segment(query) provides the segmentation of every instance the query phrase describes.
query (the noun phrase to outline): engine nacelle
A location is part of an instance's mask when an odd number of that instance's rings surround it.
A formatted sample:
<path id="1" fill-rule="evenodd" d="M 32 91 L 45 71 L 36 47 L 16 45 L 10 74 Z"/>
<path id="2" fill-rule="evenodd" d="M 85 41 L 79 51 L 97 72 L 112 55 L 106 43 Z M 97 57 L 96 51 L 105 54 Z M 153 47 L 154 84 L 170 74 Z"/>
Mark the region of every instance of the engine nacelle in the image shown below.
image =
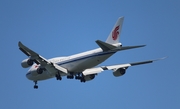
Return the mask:
<path id="1" fill-rule="evenodd" d="M 43 68 L 37 68 L 37 72 L 38 74 L 42 74 L 44 70 Z"/>
<path id="2" fill-rule="evenodd" d="M 93 80 L 95 78 L 95 74 L 90 74 L 92 75 L 88 75 L 84 76 L 84 80 L 87 81 Z"/>
<path id="3" fill-rule="evenodd" d="M 22 67 L 25 68 L 32 66 L 34 62 L 32 62 L 34 61 L 30 59 L 26 59 L 22 61 L 21 64 Z"/>
<path id="4" fill-rule="evenodd" d="M 120 68 L 116 70 L 113 72 L 113 74 L 116 78 L 117 77 L 124 75 L 126 72 L 126 68 Z"/>
<path id="5" fill-rule="evenodd" d="M 39 68 L 41 67 L 37 68 L 36 70 L 31 71 L 31 73 L 34 77 L 35 76 L 42 74 L 45 70 L 45 68 Z"/>

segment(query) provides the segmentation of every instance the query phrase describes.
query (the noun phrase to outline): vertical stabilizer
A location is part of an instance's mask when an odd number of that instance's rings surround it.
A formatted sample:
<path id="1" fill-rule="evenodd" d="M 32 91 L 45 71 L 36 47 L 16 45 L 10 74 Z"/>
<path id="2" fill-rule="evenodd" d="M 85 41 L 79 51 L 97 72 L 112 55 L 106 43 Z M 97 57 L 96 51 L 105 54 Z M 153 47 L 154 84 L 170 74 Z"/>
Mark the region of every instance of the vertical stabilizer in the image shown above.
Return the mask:
<path id="1" fill-rule="evenodd" d="M 113 44 L 119 43 L 119 39 L 121 31 L 124 18 L 125 17 L 122 17 L 118 18 L 118 19 L 113 28 L 108 37 L 106 41 L 106 43 Z"/>

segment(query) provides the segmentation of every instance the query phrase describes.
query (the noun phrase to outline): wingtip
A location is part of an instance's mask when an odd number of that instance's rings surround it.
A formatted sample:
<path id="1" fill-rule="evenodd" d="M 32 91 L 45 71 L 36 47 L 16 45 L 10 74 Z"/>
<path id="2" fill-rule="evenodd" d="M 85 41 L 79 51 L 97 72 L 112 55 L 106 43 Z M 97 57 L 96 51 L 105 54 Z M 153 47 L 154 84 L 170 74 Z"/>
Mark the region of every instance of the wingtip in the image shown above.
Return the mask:
<path id="1" fill-rule="evenodd" d="M 168 56 L 164 56 L 166 57 L 159 58 L 162 60 L 168 58 Z"/>
<path id="2" fill-rule="evenodd" d="M 20 48 L 24 47 L 23 43 L 20 41 L 18 43 L 19 48 Z"/>
<path id="3" fill-rule="evenodd" d="M 97 40 L 94 42 L 100 42 L 102 40 Z"/>
<path id="4" fill-rule="evenodd" d="M 145 47 L 147 45 L 139 45 L 139 47 Z"/>
<path id="5" fill-rule="evenodd" d="M 123 18 L 124 20 L 124 16 L 122 16 L 118 18 Z"/>
<path id="6" fill-rule="evenodd" d="M 18 44 L 19 48 L 22 44 L 21 41 L 19 41 Z"/>
<path id="7" fill-rule="evenodd" d="M 169 57 L 166 57 L 168 56 L 160 58 L 159 59 L 155 59 L 154 61 L 163 60 Z"/>

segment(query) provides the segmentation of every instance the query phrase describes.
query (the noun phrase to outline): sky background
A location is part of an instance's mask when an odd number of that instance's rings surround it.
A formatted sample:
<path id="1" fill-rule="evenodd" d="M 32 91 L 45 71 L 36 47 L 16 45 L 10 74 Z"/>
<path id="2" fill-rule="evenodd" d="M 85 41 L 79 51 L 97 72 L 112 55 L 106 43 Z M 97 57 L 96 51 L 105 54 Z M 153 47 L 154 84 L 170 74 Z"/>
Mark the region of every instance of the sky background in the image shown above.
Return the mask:
<path id="1" fill-rule="evenodd" d="M 180 63 L 179 59 L 180 35 L 180 0 L 105 0 L 92 1 L 82 0 L 37 0 L 1 0 L 0 3 L 0 56 L 0 66 L 1 70 L 0 83 L 0 109 L 51 109 L 55 108 L 70 109 L 156 109 L 180 109 L 180 76 L 179 67 Z M 106 71 L 100 74 L 93 80 L 85 83 L 81 83 L 76 80 L 69 80 L 64 77 L 62 81 L 58 81 L 54 78 L 46 81 L 42 81 L 38 82 L 39 89 L 33 89 L 34 83 L 25 77 L 28 69 L 21 68 L 21 60 L 28 58 L 18 48 L 18 41 L 22 41 L 27 46 L 37 52 L 41 55 L 48 59 L 53 57 L 62 56 L 66 56 L 93 49 L 99 47 L 95 42 L 97 39 L 105 41 L 116 21 L 121 16 L 125 17 L 121 34 L 120 41 L 124 46 L 131 45 L 137 45 L 146 44 L 147 47 L 119 52 L 100 65 L 109 65 L 154 59 L 168 56 L 168 58 L 151 64 L 129 67 L 125 75 L 120 77 L 114 77 L 111 71 Z"/>

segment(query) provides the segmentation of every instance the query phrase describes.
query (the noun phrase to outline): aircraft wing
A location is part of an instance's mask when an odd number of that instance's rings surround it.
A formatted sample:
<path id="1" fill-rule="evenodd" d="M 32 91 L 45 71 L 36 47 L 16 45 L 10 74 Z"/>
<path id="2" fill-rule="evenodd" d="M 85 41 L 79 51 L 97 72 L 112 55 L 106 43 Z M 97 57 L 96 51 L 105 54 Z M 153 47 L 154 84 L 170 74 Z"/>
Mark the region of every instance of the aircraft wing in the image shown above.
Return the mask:
<path id="1" fill-rule="evenodd" d="M 136 62 L 124 64 L 115 65 L 107 66 L 102 66 L 100 67 L 87 69 L 82 72 L 84 76 L 92 74 L 96 74 L 100 73 L 105 70 L 111 70 L 115 71 L 121 68 L 126 68 L 127 70 L 128 67 L 138 65 L 151 63 L 155 61 L 161 60 L 167 58 L 166 57 L 162 58 L 153 60 L 142 61 L 140 62 Z"/>
<path id="2" fill-rule="evenodd" d="M 55 74 L 56 73 L 59 71 L 62 73 L 66 73 L 67 74 L 68 73 L 67 69 L 63 68 L 64 67 L 59 66 L 55 63 L 49 61 L 37 53 L 33 51 L 24 45 L 20 42 L 18 44 L 20 50 L 25 54 L 32 60 L 37 64 L 38 64 L 42 65 L 40 66 L 47 69 L 45 70 L 49 70 L 48 71 Z"/>

